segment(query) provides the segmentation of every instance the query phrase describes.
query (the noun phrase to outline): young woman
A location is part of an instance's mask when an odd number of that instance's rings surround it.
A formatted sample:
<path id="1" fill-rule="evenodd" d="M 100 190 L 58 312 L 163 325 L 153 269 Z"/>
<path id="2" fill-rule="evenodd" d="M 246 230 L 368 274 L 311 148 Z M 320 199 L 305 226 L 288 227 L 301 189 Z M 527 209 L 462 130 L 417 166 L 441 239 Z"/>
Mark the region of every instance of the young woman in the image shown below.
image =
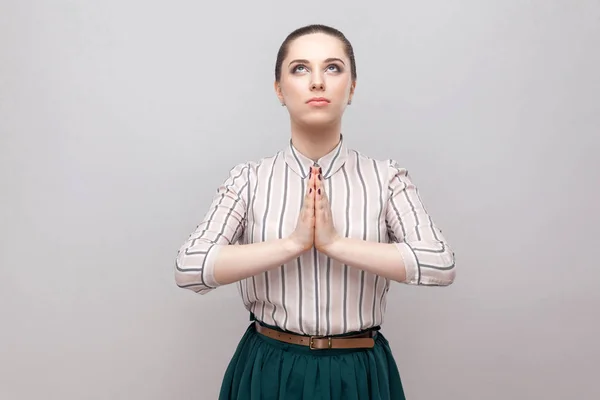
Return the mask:
<path id="1" fill-rule="evenodd" d="M 342 114 L 354 95 L 357 74 L 352 46 L 340 31 L 323 25 L 311 25 L 292 32 L 284 41 L 277 55 L 275 74 L 275 91 L 281 103 L 289 112 L 291 124 L 291 141 L 273 156 L 235 166 L 218 191 L 205 217 L 181 248 L 177 256 L 175 275 L 178 286 L 205 294 L 222 285 L 236 283 L 252 321 L 241 340 L 225 374 L 219 399 L 332 399 L 404 399 L 402 383 L 388 342 L 379 329 L 384 317 L 387 293 L 391 281 L 428 286 L 450 285 L 455 278 L 454 254 L 424 206 L 407 170 L 393 160 L 376 160 L 348 148 L 341 133 Z"/>

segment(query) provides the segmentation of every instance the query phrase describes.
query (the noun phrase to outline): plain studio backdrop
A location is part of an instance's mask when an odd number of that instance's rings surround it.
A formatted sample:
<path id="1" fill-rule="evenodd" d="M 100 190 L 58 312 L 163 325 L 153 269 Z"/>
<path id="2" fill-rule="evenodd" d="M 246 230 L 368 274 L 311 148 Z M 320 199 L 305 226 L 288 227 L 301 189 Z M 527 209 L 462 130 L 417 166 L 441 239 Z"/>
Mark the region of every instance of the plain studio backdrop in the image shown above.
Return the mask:
<path id="1" fill-rule="evenodd" d="M 176 287 L 173 274 L 176 252 L 206 212 L 217 187 L 236 163 L 269 156 L 288 144 L 290 119 L 273 92 L 273 71 L 277 48 L 289 31 L 309 23 L 329 23 L 345 32 L 355 47 L 359 78 L 356 95 L 346 114 L 343 131 L 350 147 L 376 158 L 395 158 L 412 174 L 427 208 L 457 253 L 457 279 L 449 288 L 430 288 L 393 284 L 383 330 L 390 340 L 410 400 L 600 399 L 598 380 L 600 297 L 599 219 L 600 47 L 600 2 L 545 0 L 336 2 L 248 2 L 138 1 L 4 0 L 0 2 L 0 400 L 216 399 L 225 367 L 250 319 L 233 284 L 204 296 Z"/>

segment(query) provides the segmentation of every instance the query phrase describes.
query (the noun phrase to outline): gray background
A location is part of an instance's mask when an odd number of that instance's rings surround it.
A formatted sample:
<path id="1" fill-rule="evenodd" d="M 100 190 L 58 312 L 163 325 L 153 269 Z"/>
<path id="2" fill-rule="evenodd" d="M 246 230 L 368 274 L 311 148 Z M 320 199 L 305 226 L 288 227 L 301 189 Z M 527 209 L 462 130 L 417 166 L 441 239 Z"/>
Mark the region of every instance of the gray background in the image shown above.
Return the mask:
<path id="1" fill-rule="evenodd" d="M 410 399 L 598 399 L 599 262 L 598 161 L 600 114 L 600 3 L 596 1 L 445 1 L 391 1 L 366 7 L 367 2 L 267 2 L 209 3 L 186 1 L 5 1 L 0 1 L 0 399 L 215 399 L 223 372 L 249 320 L 234 286 L 226 286 L 204 297 L 176 287 L 172 274 L 176 251 L 203 216 L 218 185 L 236 163 L 269 155 L 286 145 L 289 135 L 288 114 L 273 94 L 273 66 L 277 49 L 286 34 L 305 23 L 321 22 L 341 28 L 355 45 L 359 78 L 356 95 L 343 123 L 348 145 L 374 157 L 395 158 L 410 171 L 428 208 L 456 251 L 458 276 L 451 288 L 421 288 L 395 284 L 391 290 L 384 330 L 391 342 Z"/>

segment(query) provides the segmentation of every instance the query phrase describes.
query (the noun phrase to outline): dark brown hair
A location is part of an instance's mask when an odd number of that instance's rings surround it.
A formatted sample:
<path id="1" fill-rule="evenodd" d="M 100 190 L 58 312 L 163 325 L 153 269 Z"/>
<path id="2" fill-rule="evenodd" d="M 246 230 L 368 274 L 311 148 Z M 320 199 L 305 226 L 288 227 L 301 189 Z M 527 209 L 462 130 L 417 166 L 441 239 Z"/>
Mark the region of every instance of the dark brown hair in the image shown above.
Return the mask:
<path id="1" fill-rule="evenodd" d="M 342 32 L 332 27 L 318 24 L 311 25 L 308 25 L 297 29 L 288 35 L 281 45 L 277 54 L 275 70 L 275 78 L 278 83 L 281 77 L 281 71 L 282 63 L 288 53 L 290 43 L 297 38 L 308 34 L 323 33 L 338 38 L 343 43 L 347 57 L 350 59 L 352 80 L 356 80 L 357 76 L 355 59 L 352 45 Z"/>

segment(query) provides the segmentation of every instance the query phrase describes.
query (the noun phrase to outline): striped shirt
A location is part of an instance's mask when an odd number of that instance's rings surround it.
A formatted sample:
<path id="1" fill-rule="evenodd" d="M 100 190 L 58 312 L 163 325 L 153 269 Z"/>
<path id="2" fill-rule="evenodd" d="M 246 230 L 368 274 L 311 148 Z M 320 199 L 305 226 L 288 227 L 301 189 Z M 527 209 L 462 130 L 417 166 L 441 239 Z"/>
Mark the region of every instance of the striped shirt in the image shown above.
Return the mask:
<path id="1" fill-rule="evenodd" d="M 376 160 L 347 148 L 342 137 L 336 148 L 315 163 L 322 168 L 325 188 L 332 210 L 334 225 L 340 235 L 369 241 L 394 243 L 402 256 L 407 274 L 405 283 L 430 286 L 445 286 L 452 283 L 455 275 L 454 254 L 441 232 L 425 209 L 419 194 L 406 169 L 393 160 Z M 290 141 L 288 146 L 270 157 L 236 165 L 218 190 L 203 220 L 180 248 L 176 258 L 175 279 L 178 286 L 204 295 L 220 286 L 212 273 L 219 249 L 232 243 L 248 244 L 289 236 L 295 228 L 313 161 L 299 152 Z M 313 249 L 274 269 L 237 282 L 238 291 L 245 306 L 259 320 L 292 332 L 310 335 L 331 335 L 356 331 L 383 324 L 390 281 L 382 277 L 339 262 Z"/>

